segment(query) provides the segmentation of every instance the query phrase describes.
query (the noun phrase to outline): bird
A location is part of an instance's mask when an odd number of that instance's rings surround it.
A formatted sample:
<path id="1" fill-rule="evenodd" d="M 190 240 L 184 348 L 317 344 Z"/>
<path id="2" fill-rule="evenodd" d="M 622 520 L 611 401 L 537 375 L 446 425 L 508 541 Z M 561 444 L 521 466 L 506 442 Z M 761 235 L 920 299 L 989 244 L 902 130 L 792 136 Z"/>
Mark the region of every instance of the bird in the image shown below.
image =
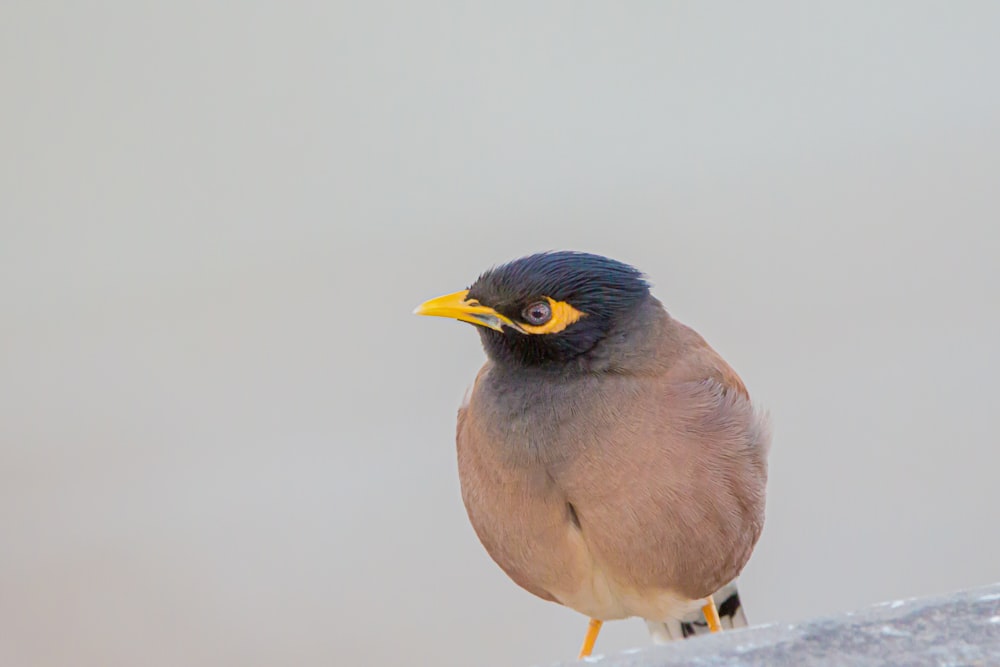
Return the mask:
<path id="1" fill-rule="evenodd" d="M 467 289 L 423 302 L 413 313 L 448 318 L 475 325 L 487 357 L 457 413 L 456 445 L 461 496 L 474 531 L 492 559 L 517 585 L 540 598 L 563 605 L 591 618 L 578 657 L 590 656 L 604 621 L 643 617 L 655 644 L 747 624 L 735 583 L 761 535 L 764 523 L 767 462 L 771 433 L 769 415 L 754 404 L 741 378 L 697 332 L 672 317 L 656 297 L 646 276 L 631 265 L 599 255 L 576 251 L 546 251 L 486 269 Z"/>

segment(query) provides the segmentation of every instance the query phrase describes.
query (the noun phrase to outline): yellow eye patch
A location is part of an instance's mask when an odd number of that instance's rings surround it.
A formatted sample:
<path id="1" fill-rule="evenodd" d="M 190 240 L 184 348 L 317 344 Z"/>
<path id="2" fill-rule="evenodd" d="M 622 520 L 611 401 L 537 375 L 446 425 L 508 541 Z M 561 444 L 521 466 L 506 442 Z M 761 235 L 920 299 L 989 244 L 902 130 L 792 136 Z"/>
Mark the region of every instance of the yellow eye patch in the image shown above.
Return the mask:
<path id="1" fill-rule="evenodd" d="M 535 334 L 549 334 L 558 333 L 564 330 L 570 325 L 587 315 L 563 301 L 556 301 L 549 297 L 544 297 L 551 309 L 551 318 L 543 325 L 531 325 L 520 321 L 516 324 L 524 333 Z"/>

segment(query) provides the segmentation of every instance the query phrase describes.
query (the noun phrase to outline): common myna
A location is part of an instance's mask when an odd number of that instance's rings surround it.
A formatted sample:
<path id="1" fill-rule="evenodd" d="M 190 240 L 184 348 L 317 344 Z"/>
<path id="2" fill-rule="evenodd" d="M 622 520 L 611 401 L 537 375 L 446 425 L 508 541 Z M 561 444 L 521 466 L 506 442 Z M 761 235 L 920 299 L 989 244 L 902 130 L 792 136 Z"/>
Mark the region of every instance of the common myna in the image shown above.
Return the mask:
<path id="1" fill-rule="evenodd" d="M 457 449 L 462 495 L 471 523 L 488 553 L 515 583 L 539 597 L 570 607 L 592 618 L 580 656 L 590 655 L 602 621 L 637 616 L 646 619 L 655 642 L 721 629 L 719 611 L 726 626 L 747 624 L 733 582 L 748 560 L 763 527 L 770 430 L 766 416 L 756 410 L 741 379 L 698 333 L 669 316 L 638 269 L 598 255 L 563 251 L 531 255 L 486 271 L 466 290 L 427 301 L 416 309 L 415 314 L 448 317 L 476 325 L 488 358 L 458 412 Z"/>

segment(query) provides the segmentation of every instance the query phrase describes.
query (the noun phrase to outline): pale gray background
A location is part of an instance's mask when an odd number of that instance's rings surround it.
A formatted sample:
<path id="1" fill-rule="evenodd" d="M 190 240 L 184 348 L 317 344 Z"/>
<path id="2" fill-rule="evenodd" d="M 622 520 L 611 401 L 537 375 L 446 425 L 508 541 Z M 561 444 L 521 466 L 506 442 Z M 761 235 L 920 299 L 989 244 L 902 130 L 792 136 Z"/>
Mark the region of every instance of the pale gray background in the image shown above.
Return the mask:
<path id="1" fill-rule="evenodd" d="M 752 621 L 794 620 L 889 599 L 940 592 L 1000 580 L 997 489 L 1000 310 L 997 216 L 1000 175 L 1000 3 L 641 3 L 169 2 L 6 0 L 0 14 L 0 665 L 525 665 L 572 657 L 584 633 L 585 618 L 518 590 L 488 559 L 467 523 L 458 493 L 453 446 L 454 410 L 483 356 L 469 326 L 410 316 L 418 301 L 464 287 L 491 264 L 541 249 L 576 248 L 609 254 L 645 269 L 672 313 L 699 329 L 736 367 L 776 421 L 767 529 L 742 583 Z M 597 651 L 647 644 L 644 625 L 634 620 L 607 626 Z"/>

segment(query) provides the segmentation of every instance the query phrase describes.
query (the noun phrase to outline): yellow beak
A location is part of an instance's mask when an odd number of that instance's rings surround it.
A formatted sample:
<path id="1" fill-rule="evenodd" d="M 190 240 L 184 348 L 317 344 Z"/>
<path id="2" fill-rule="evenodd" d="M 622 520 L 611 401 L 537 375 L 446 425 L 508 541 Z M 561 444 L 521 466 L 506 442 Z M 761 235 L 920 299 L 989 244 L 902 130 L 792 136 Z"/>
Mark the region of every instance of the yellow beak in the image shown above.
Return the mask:
<path id="1" fill-rule="evenodd" d="M 481 305 L 475 300 L 467 300 L 468 289 L 451 294 L 442 296 L 425 302 L 414 310 L 414 314 L 429 316 L 447 317 L 500 331 L 506 326 L 516 329 L 521 330 L 513 321 L 489 307 Z"/>

